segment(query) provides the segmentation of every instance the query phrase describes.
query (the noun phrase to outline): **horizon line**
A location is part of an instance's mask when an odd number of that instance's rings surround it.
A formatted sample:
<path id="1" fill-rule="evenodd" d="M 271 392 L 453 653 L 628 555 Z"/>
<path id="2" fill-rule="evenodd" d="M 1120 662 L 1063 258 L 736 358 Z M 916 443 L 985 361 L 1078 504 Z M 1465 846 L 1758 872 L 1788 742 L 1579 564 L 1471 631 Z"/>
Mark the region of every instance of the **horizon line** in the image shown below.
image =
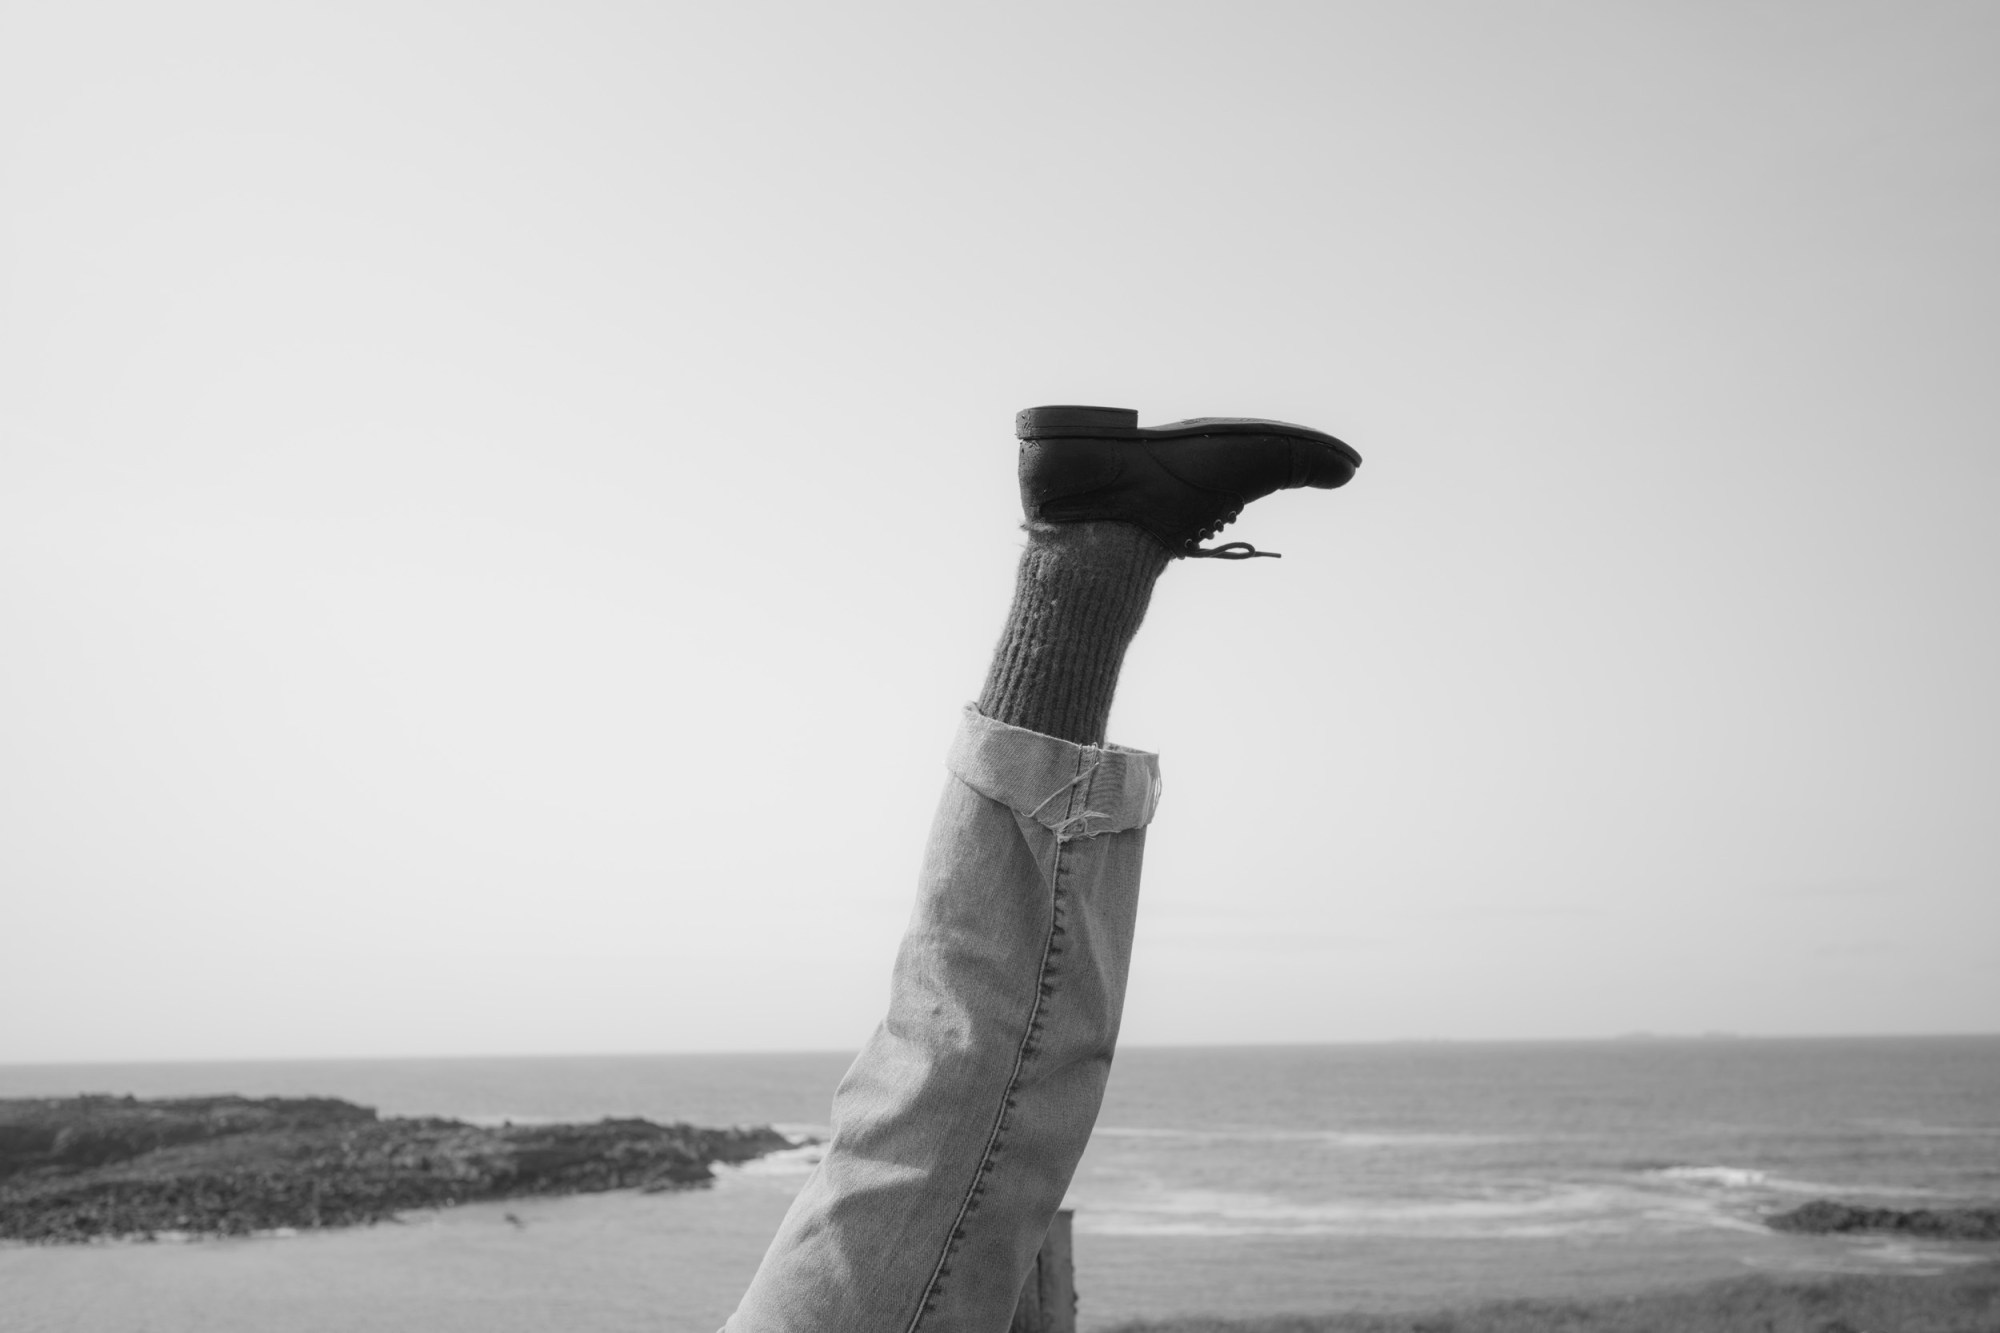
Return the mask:
<path id="1" fill-rule="evenodd" d="M 1635 1031 L 1595 1036 L 1537 1037 L 1420 1037 L 1364 1038 L 1329 1041 L 1137 1042 L 1123 1044 L 1120 1050 L 1197 1051 L 1422 1046 L 1513 1046 L 1807 1042 L 1999 1040 L 2000 1030 L 1953 1032 L 1842 1033 L 1743 1033 L 1721 1030 L 1687 1033 Z M 793 1056 L 855 1056 L 859 1047 L 817 1047 L 708 1050 L 447 1053 L 405 1054 L 193 1056 L 35 1060 L 0 1060 L 0 1069 L 154 1065 L 312 1064 L 471 1061 L 539 1061 L 628 1059 L 770 1058 Z"/>

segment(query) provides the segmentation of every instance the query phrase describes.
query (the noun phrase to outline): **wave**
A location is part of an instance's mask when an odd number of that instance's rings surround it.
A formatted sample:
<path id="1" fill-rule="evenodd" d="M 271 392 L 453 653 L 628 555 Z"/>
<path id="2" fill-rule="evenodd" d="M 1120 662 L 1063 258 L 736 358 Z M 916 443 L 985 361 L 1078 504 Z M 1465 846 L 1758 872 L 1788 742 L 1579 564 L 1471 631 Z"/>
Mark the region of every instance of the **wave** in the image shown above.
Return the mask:
<path id="1" fill-rule="evenodd" d="M 1939 1191 L 1917 1187 L 1807 1181 L 1773 1175 L 1761 1169 L 1720 1165 L 1678 1165 L 1647 1170 L 1645 1176 L 1686 1184 L 1717 1187 L 1724 1190 L 1751 1190 L 1796 1195 L 1827 1196 L 1837 1195 L 1888 1198 L 1945 1197 Z"/>
<path id="2" fill-rule="evenodd" d="M 767 1177 L 805 1176 L 816 1168 L 825 1152 L 826 1144 L 818 1142 L 807 1142 L 791 1148 L 781 1150 L 731 1166 L 719 1164 L 713 1168 L 718 1174 L 726 1172 L 744 1176 Z"/>
<path id="3" fill-rule="evenodd" d="M 796 1145 L 825 1142 L 831 1135 L 831 1127 L 823 1124 L 796 1122 L 773 1122 L 771 1127 Z"/>
<path id="4" fill-rule="evenodd" d="M 1077 1229 L 1094 1234 L 1137 1236 L 1308 1236 L 1477 1238 L 1482 1239 L 1612 1234 L 1628 1229 L 1631 1204 L 1622 1191 L 1586 1186 L 1574 1186 L 1517 1198 L 1392 1199 L 1304 1202 L 1260 1194 L 1194 1190 L 1166 1191 L 1145 1199 L 1096 1200 L 1078 1196 Z"/>
<path id="5" fill-rule="evenodd" d="M 1474 1186 L 1439 1197 L 1386 1197 L 1307 1200 L 1263 1193 L 1177 1188 L 1157 1177 L 1145 1188 L 1076 1189 L 1077 1226 L 1086 1232 L 1132 1236 L 1323 1236 L 1497 1240 L 1505 1239 L 1683 1234 L 1723 1231 L 1762 1236 L 1770 1234 L 1762 1219 L 1777 1193 L 1839 1193 L 1832 1187 L 1779 1178 L 1762 1169 L 1724 1164 L 1685 1164 L 1596 1179 L 1519 1181 L 1495 1190 L 1480 1191 Z"/>
<path id="6" fill-rule="evenodd" d="M 1495 1240 L 1685 1235 L 1720 1232 L 1769 1236 L 1763 1217 L 1784 1195 L 1911 1194 L 1909 1189 L 1840 1187 L 1779 1177 L 1762 1168 L 1720 1163 L 1689 1163 L 1578 1178 L 1519 1178 L 1486 1190 L 1465 1177 L 1438 1195 L 1311 1198 L 1243 1190 L 1182 1188 L 1169 1176 L 1135 1180 L 1132 1174 L 1112 1172 L 1079 1182 L 1072 1196 L 1079 1230 L 1102 1235 L 1173 1237 L 1316 1237 Z"/>
<path id="7" fill-rule="evenodd" d="M 1649 1173 L 1664 1179 L 1714 1185 L 1735 1189 L 1766 1184 L 1770 1179 L 1768 1173 L 1759 1169 L 1714 1165 L 1696 1166 L 1671 1166 Z"/>

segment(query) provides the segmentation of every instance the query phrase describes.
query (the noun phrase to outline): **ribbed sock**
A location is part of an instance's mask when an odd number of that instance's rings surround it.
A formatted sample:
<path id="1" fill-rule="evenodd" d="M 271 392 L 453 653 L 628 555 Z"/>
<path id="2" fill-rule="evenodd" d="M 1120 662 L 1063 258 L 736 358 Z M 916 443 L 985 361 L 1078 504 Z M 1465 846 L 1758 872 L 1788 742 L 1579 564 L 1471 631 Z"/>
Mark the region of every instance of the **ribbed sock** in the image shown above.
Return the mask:
<path id="1" fill-rule="evenodd" d="M 1107 520 L 1058 524 L 1032 523 L 1019 566 L 1013 606 L 978 704 L 979 711 L 996 720 L 1081 744 L 1102 744 L 1125 652 L 1144 618 L 1153 584 L 1171 557 L 1162 545 L 1139 527 Z"/>

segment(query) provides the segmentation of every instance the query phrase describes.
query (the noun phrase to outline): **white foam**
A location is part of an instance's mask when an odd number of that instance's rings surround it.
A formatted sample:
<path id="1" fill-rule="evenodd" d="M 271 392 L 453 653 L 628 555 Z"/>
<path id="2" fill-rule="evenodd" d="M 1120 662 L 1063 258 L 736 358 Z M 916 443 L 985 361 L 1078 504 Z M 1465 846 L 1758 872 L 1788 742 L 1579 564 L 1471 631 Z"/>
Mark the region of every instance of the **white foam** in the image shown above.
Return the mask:
<path id="1" fill-rule="evenodd" d="M 746 1176 L 802 1176 L 810 1173 L 819 1163 L 825 1152 L 824 1143 L 808 1142 L 792 1148 L 780 1150 L 731 1166 L 717 1165 L 716 1171 L 729 1171 Z"/>
<path id="2" fill-rule="evenodd" d="M 1678 1166 L 1664 1168 L 1652 1173 L 1664 1179 L 1719 1186 L 1734 1189 L 1764 1185 L 1769 1179 L 1768 1173 L 1761 1170 L 1720 1165 Z"/>
<path id="3" fill-rule="evenodd" d="M 1826 1196 L 1842 1195 L 1889 1198 L 1914 1197 L 1938 1197 L 1940 1192 L 1916 1187 L 1809 1181 L 1777 1176 L 1759 1169 L 1721 1165 L 1667 1167 L 1645 1173 L 1651 1177 L 1687 1184 L 1718 1187 L 1724 1190 L 1758 1190 L 1795 1195 Z"/>
<path id="4" fill-rule="evenodd" d="M 770 1127 L 796 1145 L 822 1142 L 831 1137 L 831 1127 L 827 1125 L 799 1122 L 774 1122 Z"/>
<path id="5" fill-rule="evenodd" d="M 1086 1195 L 1079 1198 L 1077 1229 L 1090 1233 L 1135 1236 L 1401 1236 L 1485 1238 L 1567 1236 L 1624 1231 L 1630 1210 L 1618 1192 L 1573 1185 L 1535 1196 L 1482 1199 L 1399 1199 L 1299 1202 L 1262 1194 L 1191 1190 L 1164 1191 L 1147 1198 L 1095 1201 Z"/>

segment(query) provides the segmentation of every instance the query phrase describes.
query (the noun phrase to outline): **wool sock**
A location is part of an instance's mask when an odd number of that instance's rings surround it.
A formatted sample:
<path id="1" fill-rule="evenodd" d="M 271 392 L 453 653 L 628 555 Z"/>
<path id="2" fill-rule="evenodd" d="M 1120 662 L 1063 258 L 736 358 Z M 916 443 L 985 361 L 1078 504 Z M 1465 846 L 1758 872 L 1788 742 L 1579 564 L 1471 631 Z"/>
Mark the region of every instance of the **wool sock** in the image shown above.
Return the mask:
<path id="1" fill-rule="evenodd" d="M 1102 744 L 1123 658 L 1145 615 L 1153 584 L 1171 557 L 1163 546 L 1138 526 L 1109 521 L 1032 523 L 1018 569 L 1014 602 L 978 704 L 980 712 L 999 721 L 1081 744 Z"/>

